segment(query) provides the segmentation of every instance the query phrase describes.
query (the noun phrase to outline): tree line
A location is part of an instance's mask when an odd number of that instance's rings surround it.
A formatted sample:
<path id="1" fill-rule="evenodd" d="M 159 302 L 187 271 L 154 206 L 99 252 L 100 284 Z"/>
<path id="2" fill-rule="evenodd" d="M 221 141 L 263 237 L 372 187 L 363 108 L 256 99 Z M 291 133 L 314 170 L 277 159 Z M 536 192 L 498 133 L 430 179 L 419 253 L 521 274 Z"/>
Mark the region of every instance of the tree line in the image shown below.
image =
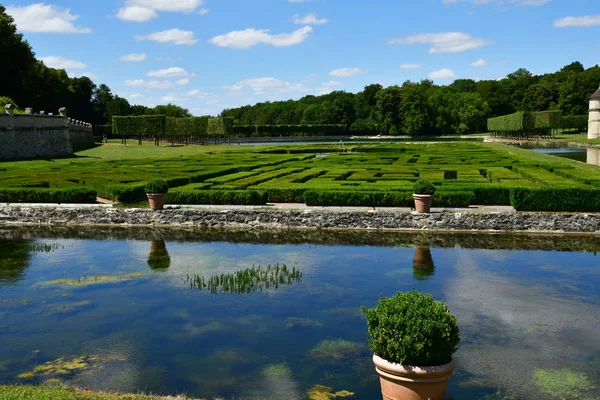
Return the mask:
<path id="1" fill-rule="evenodd" d="M 417 82 L 406 81 L 400 86 L 396 85 L 385 88 L 378 84 L 367 85 L 362 92 L 354 94 L 343 91 L 337 91 L 321 96 L 308 95 L 298 100 L 267 102 L 224 110 L 220 116 L 233 118 L 238 125 L 346 124 L 353 133 L 376 134 L 436 135 L 445 134 L 461 134 L 487 131 L 486 126 L 487 119 L 520 111 L 536 111 L 559 110 L 565 115 L 580 115 L 588 113 L 589 98 L 600 83 L 600 66 L 595 66 L 587 69 L 579 62 L 574 62 L 552 74 L 534 75 L 523 67 L 500 80 L 485 80 L 459 79 L 447 86 L 439 86 L 428 80 Z"/>
<path id="2" fill-rule="evenodd" d="M 151 108 L 141 105 L 131 105 L 128 100 L 112 93 L 111 89 L 105 84 L 96 85 L 89 77 L 69 77 L 65 70 L 50 68 L 36 58 L 30 45 L 17 30 L 14 19 L 6 13 L 5 7 L 0 4 L 0 53 L 2 57 L 0 64 L 0 95 L 3 103 L 9 100 L 22 109 L 29 106 L 37 111 L 57 113 L 58 108 L 65 106 L 69 109 L 69 116 L 81 121 L 90 122 L 96 125 L 110 123 L 113 116 L 146 115 L 160 114 L 175 117 L 187 117 L 192 116 L 188 110 L 173 104 L 161 105 Z"/>

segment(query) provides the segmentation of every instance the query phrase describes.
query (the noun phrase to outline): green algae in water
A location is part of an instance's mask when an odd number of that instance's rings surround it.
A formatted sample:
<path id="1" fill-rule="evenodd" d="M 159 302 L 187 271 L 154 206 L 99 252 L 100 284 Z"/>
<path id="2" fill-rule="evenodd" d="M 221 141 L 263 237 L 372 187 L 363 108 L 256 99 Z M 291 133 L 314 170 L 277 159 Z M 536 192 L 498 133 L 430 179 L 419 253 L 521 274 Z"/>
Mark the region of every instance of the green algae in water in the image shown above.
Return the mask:
<path id="1" fill-rule="evenodd" d="M 328 362 L 330 363 L 346 359 L 356 358 L 366 347 L 362 344 L 341 339 L 328 339 L 320 342 L 312 349 L 309 352 L 309 357 L 320 361 L 321 362 Z"/>
<path id="2" fill-rule="evenodd" d="M 309 318 L 288 317 L 284 322 L 285 329 L 302 328 L 321 328 L 323 325 L 323 323 L 319 321 L 313 320 Z"/>
<path id="3" fill-rule="evenodd" d="M 43 286 L 59 285 L 78 287 L 85 287 L 94 285 L 116 283 L 130 281 L 136 278 L 147 276 L 147 274 L 139 272 L 129 274 L 120 276 L 116 275 L 97 275 L 89 277 L 85 276 L 76 280 L 72 279 L 59 279 L 50 281 L 42 282 L 38 285 Z"/>
<path id="4" fill-rule="evenodd" d="M 73 357 L 69 358 L 61 357 L 53 361 L 50 361 L 37 366 L 31 371 L 19 374 L 16 378 L 28 380 L 38 377 L 65 376 L 65 377 L 72 376 L 81 371 L 88 368 L 91 364 L 100 360 L 100 357 L 93 355 L 88 356 L 84 355 L 84 356 Z"/>
<path id="5" fill-rule="evenodd" d="M 288 365 L 284 363 L 274 364 L 266 366 L 262 371 L 263 374 L 270 377 L 277 378 L 288 377 L 292 375 L 291 370 Z"/>
<path id="6" fill-rule="evenodd" d="M 354 393 L 345 390 L 339 391 L 334 393 L 332 388 L 321 385 L 316 385 L 308 391 L 308 395 L 310 400 L 325 400 L 341 398 L 350 398 L 354 396 Z"/>
<path id="7" fill-rule="evenodd" d="M 596 388 L 596 387 L 585 374 L 580 373 L 565 369 L 559 370 L 553 370 L 535 369 L 534 374 L 534 379 L 537 386 L 545 393 L 562 400 L 592 399 L 586 396 L 590 392 Z"/>

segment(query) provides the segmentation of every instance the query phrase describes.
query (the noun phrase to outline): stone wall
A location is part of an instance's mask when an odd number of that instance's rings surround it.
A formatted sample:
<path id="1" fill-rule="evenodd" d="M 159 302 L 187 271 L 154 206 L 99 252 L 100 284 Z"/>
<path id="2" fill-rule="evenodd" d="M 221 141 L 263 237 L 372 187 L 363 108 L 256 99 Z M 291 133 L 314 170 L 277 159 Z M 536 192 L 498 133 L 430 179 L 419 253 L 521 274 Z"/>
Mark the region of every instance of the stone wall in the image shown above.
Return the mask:
<path id="1" fill-rule="evenodd" d="M 11 105 L 6 105 L 6 113 L 0 115 L 0 160 L 67 157 L 73 155 L 73 152 L 94 146 L 94 142 L 91 124 L 84 123 L 67 118 L 65 108 L 61 109 L 59 115 L 46 115 L 42 112 L 36 115 L 28 108 L 26 114 L 14 114 Z"/>
<path id="2" fill-rule="evenodd" d="M 443 213 L 421 214 L 406 212 L 390 212 L 386 211 L 370 212 L 365 211 L 341 212 L 306 210 L 274 210 L 252 209 L 218 210 L 189 208 L 169 209 L 159 212 L 142 209 L 117 209 L 109 207 L 36 207 L 6 206 L 0 208 L 0 226 L 36 225 L 53 226 L 88 226 L 92 225 L 123 226 L 166 226 L 289 229 L 345 229 L 461 231 L 532 232 L 600 233 L 600 214 L 504 213 Z"/>

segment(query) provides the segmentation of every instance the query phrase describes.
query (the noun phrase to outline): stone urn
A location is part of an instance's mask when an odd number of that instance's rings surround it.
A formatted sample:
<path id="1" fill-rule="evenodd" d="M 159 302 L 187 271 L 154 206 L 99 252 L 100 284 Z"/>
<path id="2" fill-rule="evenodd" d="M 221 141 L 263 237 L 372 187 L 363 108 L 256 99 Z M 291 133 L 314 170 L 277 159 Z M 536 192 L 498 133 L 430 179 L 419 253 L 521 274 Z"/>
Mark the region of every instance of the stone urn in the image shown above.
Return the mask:
<path id="1" fill-rule="evenodd" d="M 431 209 L 431 206 L 433 201 L 434 195 L 429 195 L 413 194 L 413 196 L 415 204 L 415 208 L 416 212 L 421 213 L 429 213 Z"/>
<path id="2" fill-rule="evenodd" d="M 147 193 L 147 197 L 149 201 L 150 208 L 154 211 L 159 210 L 163 210 L 165 202 L 166 193 Z"/>
<path id="3" fill-rule="evenodd" d="M 455 368 L 454 360 L 444 365 L 427 367 L 411 366 L 391 363 L 374 354 L 373 361 L 376 367 L 376 372 L 379 374 L 382 393 L 384 400 L 444 400 L 445 395 L 448 383 Z"/>

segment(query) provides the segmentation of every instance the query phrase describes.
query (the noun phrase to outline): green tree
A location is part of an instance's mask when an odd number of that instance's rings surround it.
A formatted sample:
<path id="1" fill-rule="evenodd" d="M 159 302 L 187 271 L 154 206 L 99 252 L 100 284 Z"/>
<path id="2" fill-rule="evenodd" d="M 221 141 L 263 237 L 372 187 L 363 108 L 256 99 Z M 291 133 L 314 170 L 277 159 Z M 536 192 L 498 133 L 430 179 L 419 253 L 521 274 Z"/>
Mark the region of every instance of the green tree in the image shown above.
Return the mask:
<path id="1" fill-rule="evenodd" d="M 165 115 L 169 117 L 190 117 L 192 116 L 188 109 L 169 103 L 170 104 L 164 105 L 158 105 L 153 109 L 153 113 L 157 115 Z"/>
<path id="2" fill-rule="evenodd" d="M 380 90 L 376 95 L 375 119 L 379 124 L 380 129 L 385 133 L 389 133 L 393 125 L 396 129 L 401 123 L 401 115 L 402 91 L 400 87 L 396 86 L 390 86 L 390 87 Z"/>

